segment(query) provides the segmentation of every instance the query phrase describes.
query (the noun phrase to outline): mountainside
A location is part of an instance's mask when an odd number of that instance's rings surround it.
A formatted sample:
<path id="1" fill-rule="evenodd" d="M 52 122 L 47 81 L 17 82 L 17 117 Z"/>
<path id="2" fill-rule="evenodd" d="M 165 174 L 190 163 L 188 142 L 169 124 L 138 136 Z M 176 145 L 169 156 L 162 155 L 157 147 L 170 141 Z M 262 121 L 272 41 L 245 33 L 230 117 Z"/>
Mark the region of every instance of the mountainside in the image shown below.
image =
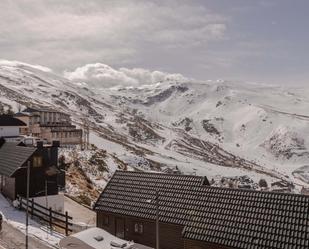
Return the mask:
<path id="1" fill-rule="evenodd" d="M 176 168 L 185 173 L 195 173 L 201 175 L 207 175 L 210 179 L 218 175 L 225 176 L 233 176 L 248 175 L 256 180 L 264 178 L 271 182 L 281 179 L 303 185 L 309 183 L 308 169 L 309 161 L 309 142 L 305 134 L 309 134 L 309 89 L 288 89 L 276 87 L 252 85 L 243 83 L 223 82 L 168 81 L 137 87 L 97 88 L 92 88 L 85 83 L 75 83 L 54 74 L 45 68 L 21 63 L 6 63 L 0 64 L 0 107 L 17 111 L 19 107 L 33 105 L 52 106 L 71 115 L 74 122 L 81 127 L 86 121 L 91 131 L 90 142 L 105 150 L 104 158 L 110 173 L 118 167 L 141 170 L 161 170 L 167 167 Z"/>

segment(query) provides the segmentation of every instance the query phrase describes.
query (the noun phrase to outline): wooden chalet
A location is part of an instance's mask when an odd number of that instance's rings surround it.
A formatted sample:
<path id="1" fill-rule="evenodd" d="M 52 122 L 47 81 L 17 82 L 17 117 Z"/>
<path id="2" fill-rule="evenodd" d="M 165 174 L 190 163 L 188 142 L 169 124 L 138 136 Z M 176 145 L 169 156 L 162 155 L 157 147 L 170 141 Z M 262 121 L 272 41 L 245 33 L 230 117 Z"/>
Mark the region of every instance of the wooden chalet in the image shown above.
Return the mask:
<path id="1" fill-rule="evenodd" d="M 18 195 L 26 197 L 27 175 L 27 163 L 30 162 L 30 197 L 45 196 L 46 185 L 47 183 L 47 195 L 53 195 L 58 194 L 58 185 L 64 185 L 64 178 L 60 176 L 64 174 L 58 169 L 58 152 L 59 142 L 55 142 L 50 146 L 43 146 L 43 142 L 38 142 L 36 147 L 28 147 L 21 142 L 6 142 L 4 138 L 0 138 L 0 173 L 1 179 L 0 188 L 2 193 L 11 200 L 15 200 Z"/>
<path id="2" fill-rule="evenodd" d="M 290 248 L 305 249 L 309 248 L 309 196 L 292 194 L 277 193 L 248 190 L 210 187 L 202 176 L 172 175 L 151 173 L 116 171 L 95 204 L 94 209 L 97 213 L 97 226 L 104 229 L 120 238 L 137 242 L 152 247 L 156 246 L 156 190 L 159 194 L 158 200 L 159 218 L 159 233 L 160 249 L 219 249 L 242 248 L 247 249 Z"/>

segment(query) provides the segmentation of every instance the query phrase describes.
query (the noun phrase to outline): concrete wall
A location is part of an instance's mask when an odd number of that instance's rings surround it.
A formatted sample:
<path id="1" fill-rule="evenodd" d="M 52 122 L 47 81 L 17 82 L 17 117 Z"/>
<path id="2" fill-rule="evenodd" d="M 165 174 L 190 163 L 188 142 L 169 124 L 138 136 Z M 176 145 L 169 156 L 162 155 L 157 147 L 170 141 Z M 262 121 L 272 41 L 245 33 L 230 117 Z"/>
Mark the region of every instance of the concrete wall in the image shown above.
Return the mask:
<path id="1" fill-rule="evenodd" d="M 56 112 L 39 112 L 40 118 L 40 123 L 43 124 L 47 124 L 64 123 L 69 123 L 70 121 L 70 116 L 64 113 Z"/>
<path id="2" fill-rule="evenodd" d="M 40 137 L 41 133 L 41 129 L 39 124 L 35 124 L 29 127 L 31 128 L 29 130 L 31 134 L 32 132 L 33 137 L 34 136 Z"/>
<path id="3" fill-rule="evenodd" d="M 65 128 L 61 131 L 52 131 L 52 127 L 41 127 L 41 136 L 42 138 L 47 140 L 50 144 L 53 141 L 60 141 L 61 146 L 62 145 L 71 144 L 81 144 L 82 140 L 82 131 L 78 129 L 74 130 L 66 130 Z"/>
<path id="4" fill-rule="evenodd" d="M 48 208 L 52 208 L 52 210 L 59 212 L 64 213 L 64 196 L 63 194 L 59 194 L 57 195 L 53 195 L 47 196 L 47 206 Z M 46 197 L 44 196 L 40 197 L 37 197 L 33 198 L 34 202 L 45 207 L 46 207 Z"/>
<path id="5" fill-rule="evenodd" d="M 30 124 L 29 126 L 30 117 L 28 116 L 16 116 L 14 117 L 22 121 L 27 125 L 25 126 L 20 128 L 20 134 L 23 135 L 29 135 L 29 130 Z"/>
<path id="6" fill-rule="evenodd" d="M 20 132 L 19 134 L 19 127 L 17 126 L 1 126 L 0 129 L 0 137 L 13 136 L 19 136 Z"/>

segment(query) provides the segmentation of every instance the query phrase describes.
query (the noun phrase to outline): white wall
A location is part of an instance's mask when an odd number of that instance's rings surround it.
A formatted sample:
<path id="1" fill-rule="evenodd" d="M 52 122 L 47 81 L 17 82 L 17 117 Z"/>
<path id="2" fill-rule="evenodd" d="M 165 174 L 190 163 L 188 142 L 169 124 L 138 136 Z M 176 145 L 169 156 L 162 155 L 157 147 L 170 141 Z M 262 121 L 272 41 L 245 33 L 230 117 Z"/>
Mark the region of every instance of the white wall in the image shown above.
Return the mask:
<path id="1" fill-rule="evenodd" d="M 51 195 L 47 196 L 47 207 L 50 208 L 55 211 L 62 213 L 64 213 L 64 196 L 63 194 L 60 194 L 56 195 Z M 40 197 L 37 197 L 33 198 L 34 202 L 45 207 L 46 207 L 46 197 L 44 196 Z"/>
<path id="2" fill-rule="evenodd" d="M 19 127 L 13 126 L 0 126 L 0 137 L 13 136 L 18 136 L 20 135 L 19 131 Z"/>

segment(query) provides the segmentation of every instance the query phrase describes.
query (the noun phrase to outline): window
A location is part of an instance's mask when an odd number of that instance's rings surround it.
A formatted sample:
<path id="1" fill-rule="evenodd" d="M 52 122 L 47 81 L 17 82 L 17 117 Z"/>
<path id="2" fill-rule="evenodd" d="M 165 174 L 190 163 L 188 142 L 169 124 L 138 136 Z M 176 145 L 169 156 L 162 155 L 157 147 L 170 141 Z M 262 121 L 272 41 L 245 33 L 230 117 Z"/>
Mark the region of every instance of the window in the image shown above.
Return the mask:
<path id="1" fill-rule="evenodd" d="M 41 167 L 43 163 L 43 160 L 41 156 L 34 156 L 33 159 L 33 167 Z"/>
<path id="2" fill-rule="evenodd" d="M 139 234 L 143 234 L 143 229 L 144 231 L 143 227 L 143 224 L 141 223 L 137 223 L 137 221 L 134 225 L 134 232 Z"/>
<path id="3" fill-rule="evenodd" d="M 143 224 L 139 224 L 139 231 L 142 235 L 143 231 Z"/>

